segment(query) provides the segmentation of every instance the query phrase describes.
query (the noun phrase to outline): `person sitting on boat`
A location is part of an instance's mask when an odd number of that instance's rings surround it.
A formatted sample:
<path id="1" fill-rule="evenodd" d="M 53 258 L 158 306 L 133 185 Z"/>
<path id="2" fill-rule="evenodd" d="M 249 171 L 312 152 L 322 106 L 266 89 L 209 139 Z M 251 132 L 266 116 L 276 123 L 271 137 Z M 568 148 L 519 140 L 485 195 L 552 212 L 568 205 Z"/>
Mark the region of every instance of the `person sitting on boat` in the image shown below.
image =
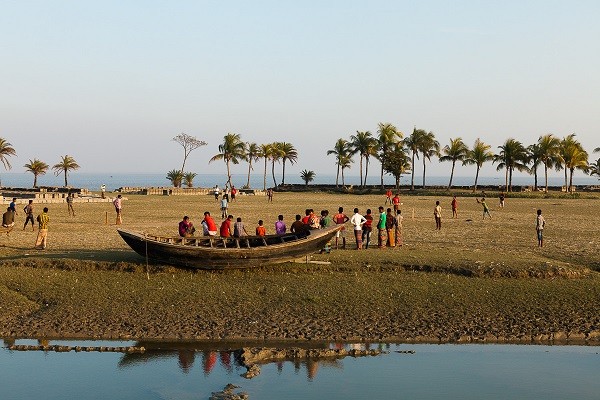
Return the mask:
<path id="1" fill-rule="evenodd" d="M 218 231 L 217 226 L 209 211 L 205 211 L 204 214 L 203 224 L 206 224 L 207 233 L 204 235 L 212 236 L 216 236 Z"/>
<path id="2" fill-rule="evenodd" d="M 233 215 L 229 215 L 222 223 L 220 227 L 220 236 L 223 237 L 231 237 L 232 235 L 231 226 L 233 219 Z"/>
<path id="3" fill-rule="evenodd" d="M 275 222 L 275 228 L 276 234 L 280 235 L 281 234 L 285 234 L 287 229 L 286 225 L 283 220 L 284 218 L 284 216 L 280 214 L 279 216 L 278 214 L 278 221 Z"/>
<path id="4" fill-rule="evenodd" d="M 234 231 L 233 236 L 237 238 L 243 237 L 244 236 L 248 236 L 248 234 L 242 221 L 242 217 L 237 217 L 237 219 L 235 223 L 234 224 Z"/>
<path id="5" fill-rule="evenodd" d="M 255 231 L 257 236 L 265 236 L 266 234 L 266 229 L 264 225 L 264 221 L 262 219 L 258 221 L 258 226 L 257 226 Z"/>
<path id="6" fill-rule="evenodd" d="M 307 225 L 302 222 L 302 218 L 300 214 L 296 215 L 296 221 L 291 225 L 290 230 L 293 233 L 299 234 L 304 233 L 309 230 L 308 225 Z"/>
<path id="7" fill-rule="evenodd" d="M 193 225 L 188 216 L 184 216 L 182 221 L 179 224 L 179 235 L 182 237 L 190 237 L 194 235 L 195 229 Z"/>

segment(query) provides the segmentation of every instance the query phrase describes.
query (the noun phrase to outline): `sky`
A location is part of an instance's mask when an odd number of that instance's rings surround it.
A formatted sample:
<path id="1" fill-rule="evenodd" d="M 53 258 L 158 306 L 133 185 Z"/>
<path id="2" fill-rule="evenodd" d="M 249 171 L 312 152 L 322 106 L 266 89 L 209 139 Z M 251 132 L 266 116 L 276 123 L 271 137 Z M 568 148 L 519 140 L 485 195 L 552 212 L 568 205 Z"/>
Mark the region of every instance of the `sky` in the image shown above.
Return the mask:
<path id="1" fill-rule="evenodd" d="M 376 134 L 378 122 L 391 123 L 407 135 L 416 127 L 433 132 L 442 146 L 459 136 L 470 146 L 479 137 L 495 149 L 510 137 L 528 145 L 549 132 L 561 137 L 574 133 L 595 161 L 593 149 L 600 146 L 600 23 L 600 2 L 596 1 L 277 1 L 85 1 L 0 0 L 0 136 L 12 144 L 18 155 L 10 158 L 13 172 L 23 172 L 23 165 L 35 157 L 53 166 L 65 153 L 74 157 L 81 167 L 80 172 L 161 173 L 182 167 L 183 149 L 171 139 L 182 131 L 209 143 L 191 153 L 185 169 L 199 174 L 224 172 L 224 162 L 208 163 L 227 133 L 238 133 L 244 141 L 262 143 L 287 140 L 298 149 L 298 163 L 286 166 L 286 177 L 307 168 L 319 174 L 335 174 L 335 157 L 326 155 L 338 138 L 348 139 L 359 130 Z M 427 176 L 449 175 L 450 164 L 434 160 L 427 166 Z M 474 176 L 474 166 L 457 166 L 455 176 Z M 484 166 L 482 176 L 504 175 L 491 164 Z M 244 173 L 248 165 L 234 165 L 233 173 Z M 358 175 L 358 160 L 346 174 Z M 423 167 L 419 164 L 414 175 L 420 176 Z M 374 160 L 371 172 L 379 167 Z"/>

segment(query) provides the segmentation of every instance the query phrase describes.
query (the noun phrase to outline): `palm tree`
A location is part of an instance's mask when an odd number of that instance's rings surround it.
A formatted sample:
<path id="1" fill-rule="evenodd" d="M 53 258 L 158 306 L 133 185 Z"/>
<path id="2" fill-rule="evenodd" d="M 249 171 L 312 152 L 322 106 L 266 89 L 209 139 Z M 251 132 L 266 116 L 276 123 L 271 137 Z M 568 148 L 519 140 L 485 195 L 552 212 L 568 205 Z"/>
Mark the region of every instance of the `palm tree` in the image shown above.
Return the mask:
<path id="1" fill-rule="evenodd" d="M 494 155 L 491 151 L 491 146 L 485 143 L 478 138 L 477 138 L 474 144 L 473 149 L 469 150 L 467 155 L 462 164 L 467 164 L 471 165 L 475 164 L 477 167 L 473 191 L 474 193 L 477 189 L 478 178 L 481 168 L 485 162 L 493 160 Z"/>
<path id="2" fill-rule="evenodd" d="M 286 161 L 289 161 L 293 165 L 297 161 L 298 155 L 297 151 L 294 146 L 290 143 L 286 142 L 282 142 L 278 145 L 280 146 L 282 165 L 282 180 L 281 184 L 284 185 L 285 183 L 285 169 Z"/>
<path id="3" fill-rule="evenodd" d="M 566 137 L 562 142 L 560 153 L 565 170 L 565 178 L 568 170 L 569 174 L 569 179 L 568 184 L 565 185 L 569 192 L 573 192 L 573 174 L 576 169 L 587 171 L 589 167 L 588 158 L 588 153 L 584 150 L 582 146 L 575 138 L 575 134 L 572 134 Z"/>
<path id="4" fill-rule="evenodd" d="M 300 172 L 300 176 L 303 181 L 304 181 L 306 186 L 308 186 L 309 183 L 313 181 L 316 175 L 314 171 L 305 169 Z"/>
<path id="5" fill-rule="evenodd" d="M 406 173 L 407 171 L 411 170 L 411 161 L 410 161 L 407 153 L 407 149 L 402 142 L 397 142 L 388 152 L 388 157 L 386 157 L 386 161 L 384 166 L 384 170 L 388 173 L 395 177 L 395 181 L 396 189 L 400 189 L 400 181 L 401 175 Z"/>
<path id="6" fill-rule="evenodd" d="M 598 179 L 600 179 L 600 158 L 599 158 L 592 164 L 590 164 L 589 169 L 589 174 L 598 176 Z"/>
<path id="7" fill-rule="evenodd" d="M 350 139 L 351 145 L 353 149 L 353 153 L 358 153 L 360 158 L 360 183 L 363 188 L 366 184 L 366 182 L 368 173 L 369 157 L 376 154 L 377 150 L 377 141 L 369 131 L 361 132 L 357 130 L 356 135 L 352 135 Z M 363 158 L 365 161 L 365 168 L 364 181 L 363 179 Z"/>
<path id="8" fill-rule="evenodd" d="M 272 177 L 274 184 L 275 188 L 276 187 L 278 186 L 276 182 L 275 175 L 275 163 L 280 161 L 284 155 L 283 150 L 283 142 L 275 142 L 271 144 L 271 167 Z"/>
<path id="9" fill-rule="evenodd" d="M 352 158 L 352 155 L 349 151 L 349 153 L 343 156 L 339 161 L 339 165 L 341 169 L 342 185 L 344 188 L 345 186 L 345 178 L 344 171 L 345 169 L 349 169 L 354 161 Z"/>
<path id="10" fill-rule="evenodd" d="M 494 155 L 494 163 L 498 162 L 497 171 L 505 168 L 505 191 L 512 192 L 512 175 L 515 169 L 519 171 L 527 171 L 528 169 L 526 165 L 527 157 L 527 152 L 522 143 L 512 138 L 508 138 L 504 144 L 497 147 L 501 150 L 498 154 Z"/>
<path id="11" fill-rule="evenodd" d="M 435 138 L 434 133 L 430 131 L 425 134 L 421 139 L 420 143 L 419 150 L 423 156 L 423 188 L 425 188 L 426 166 L 426 161 L 431 159 L 432 156 L 439 155 L 440 150 L 440 146 L 439 142 Z"/>
<path id="12" fill-rule="evenodd" d="M 64 155 L 66 156 L 61 157 L 61 161 L 53 166 L 51 167 L 55 172 L 56 177 L 62 173 L 64 174 L 64 186 L 67 187 L 68 185 L 68 171 L 79 169 L 81 167 L 77 163 L 74 158 L 68 155 Z"/>
<path id="13" fill-rule="evenodd" d="M 246 161 L 248 161 L 248 169 L 247 182 L 246 187 L 250 189 L 250 175 L 252 169 L 253 171 L 252 163 L 257 161 L 261 158 L 259 146 L 255 143 L 246 143 L 245 156 Z"/>
<path id="14" fill-rule="evenodd" d="M 545 192 L 548 192 L 548 168 L 551 168 L 559 163 L 560 163 L 560 140 L 552 134 L 545 134 L 547 135 L 540 136 L 537 143 L 539 151 L 539 158 L 541 162 L 544 166 L 545 184 Z"/>
<path id="15" fill-rule="evenodd" d="M 3 138 L 0 138 L 0 160 L 3 164 L 5 168 L 5 170 L 9 170 L 11 169 L 11 165 L 7 157 L 12 156 L 16 156 L 16 152 L 10 143 Z M 1 183 L 1 179 L 0 182 L 0 188 L 2 187 Z"/>
<path id="16" fill-rule="evenodd" d="M 197 174 L 192 172 L 188 172 L 183 174 L 183 179 L 185 183 L 185 184 L 188 188 L 192 188 L 193 186 L 193 181 L 197 175 Z"/>
<path id="17" fill-rule="evenodd" d="M 351 144 L 346 140 L 341 138 L 336 141 L 333 149 L 327 151 L 327 155 L 335 155 L 336 159 L 337 170 L 336 177 L 336 187 L 340 186 L 339 185 L 339 181 L 340 169 L 342 164 L 342 160 L 346 162 L 345 158 L 350 157 L 351 151 Z"/>
<path id="18" fill-rule="evenodd" d="M 219 153 L 213 156 L 209 161 L 210 162 L 218 160 L 224 160 L 227 168 L 227 181 L 226 186 L 232 187 L 231 178 L 231 170 L 230 172 L 231 163 L 238 164 L 245 156 L 245 144 L 241 139 L 240 134 L 229 133 L 224 136 L 223 143 L 218 146 Z"/>
<path id="19" fill-rule="evenodd" d="M 451 161 L 452 163 L 451 173 L 448 187 L 448 191 L 451 188 L 456 161 L 464 161 L 468 154 L 469 149 L 464 143 L 460 137 L 455 139 L 450 138 L 450 144 L 445 146 L 442 151 L 445 154 L 438 159 L 442 162 L 447 161 Z"/>
<path id="20" fill-rule="evenodd" d="M 33 187 L 36 188 L 37 186 L 37 178 L 41 175 L 45 175 L 49 167 L 48 164 L 45 163 L 36 158 L 33 160 L 29 159 L 29 163 L 24 165 L 27 171 L 33 173 L 34 177 Z"/>
<path id="21" fill-rule="evenodd" d="M 378 157 L 381 164 L 381 172 L 380 176 L 381 180 L 381 189 L 385 188 L 384 187 L 384 180 L 383 182 L 384 170 L 383 165 L 384 165 L 387 154 L 388 149 L 395 145 L 401 138 L 402 140 L 403 135 L 395 126 L 389 123 L 379 123 L 377 132 L 378 134 L 378 147 L 379 153 Z"/>
<path id="22" fill-rule="evenodd" d="M 526 162 L 532 166 L 529 169 L 530 174 L 534 175 L 534 191 L 538 191 L 538 176 L 537 172 L 538 168 L 542 162 L 541 157 L 541 149 L 539 143 L 535 143 L 527 147 L 526 152 L 527 150 L 527 155 Z"/>
<path id="23" fill-rule="evenodd" d="M 417 129 L 414 127 L 412 134 L 403 141 L 408 150 L 410 150 L 412 154 L 411 161 L 412 170 L 411 173 L 411 191 L 414 191 L 414 179 L 415 167 L 414 169 L 415 161 L 415 157 L 419 159 L 419 150 L 422 139 L 427 133 L 426 131 L 421 129 Z"/>
<path id="24" fill-rule="evenodd" d="M 266 184 L 267 166 L 268 162 L 271 157 L 273 151 L 272 150 L 272 145 L 270 144 L 261 144 L 259 147 L 259 156 L 264 159 L 264 165 L 263 186 L 263 190 L 266 190 Z"/>
<path id="25" fill-rule="evenodd" d="M 182 170 L 173 169 L 167 173 L 166 179 L 170 181 L 171 182 L 173 187 L 181 187 L 182 181 L 184 178 L 184 174 L 180 171 Z"/>

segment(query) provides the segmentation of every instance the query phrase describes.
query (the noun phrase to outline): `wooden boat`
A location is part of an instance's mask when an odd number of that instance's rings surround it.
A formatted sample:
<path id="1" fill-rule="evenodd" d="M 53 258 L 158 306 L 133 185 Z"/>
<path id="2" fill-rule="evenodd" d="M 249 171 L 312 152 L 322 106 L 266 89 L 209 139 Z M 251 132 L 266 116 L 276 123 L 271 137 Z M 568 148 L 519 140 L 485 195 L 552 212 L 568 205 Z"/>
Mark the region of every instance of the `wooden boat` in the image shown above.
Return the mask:
<path id="1" fill-rule="evenodd" d="M 239 238 L 227 238 L 203 236 L 186 238 L 170 236 L 159 236 L 118 229 L 118 232 L 127 244 L 136 252 L 147 259 L 180 266 L 207 269 L 228 269 L 253 267 L 269 263 L 278 263 L 293 260 L 308 254 L 321 250 L 335 235 L 342 225 L 324 229 L 310 230 L 303 233 L 287 233 L 282 235 L 250 236 Z"/>

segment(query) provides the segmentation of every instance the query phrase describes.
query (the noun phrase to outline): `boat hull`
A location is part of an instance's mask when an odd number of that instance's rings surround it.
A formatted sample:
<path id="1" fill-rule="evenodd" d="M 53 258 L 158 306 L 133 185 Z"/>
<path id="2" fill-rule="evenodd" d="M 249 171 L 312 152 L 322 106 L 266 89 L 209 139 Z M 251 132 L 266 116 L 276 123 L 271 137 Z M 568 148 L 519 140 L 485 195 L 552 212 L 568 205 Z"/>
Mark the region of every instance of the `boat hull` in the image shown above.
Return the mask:
<path id="1" fill-rule="evenodd" d="M 231 239 L 225 240 L 218 238 L 209 239 L 205 237 L 183 239 L 172 237 L 160 237 L 119 229 L 118 232 L 125 242 L 136 252 L 147 259 L 168 264 L 192 268 L 209 269 L 229 269 L 258 267 L 267 264 L 279 263 L 293 260 L 320 250 L 333 238 L 341 226 L 335 226 L 330 228 L 321 230 L 311 230 L 307 235 L 297 236 L 292 234 L 267 236 L 265 241 L 259 237 L 250 237 L 242 239 Z M 262 246 L 257 244 L 265 242 Z"/>

